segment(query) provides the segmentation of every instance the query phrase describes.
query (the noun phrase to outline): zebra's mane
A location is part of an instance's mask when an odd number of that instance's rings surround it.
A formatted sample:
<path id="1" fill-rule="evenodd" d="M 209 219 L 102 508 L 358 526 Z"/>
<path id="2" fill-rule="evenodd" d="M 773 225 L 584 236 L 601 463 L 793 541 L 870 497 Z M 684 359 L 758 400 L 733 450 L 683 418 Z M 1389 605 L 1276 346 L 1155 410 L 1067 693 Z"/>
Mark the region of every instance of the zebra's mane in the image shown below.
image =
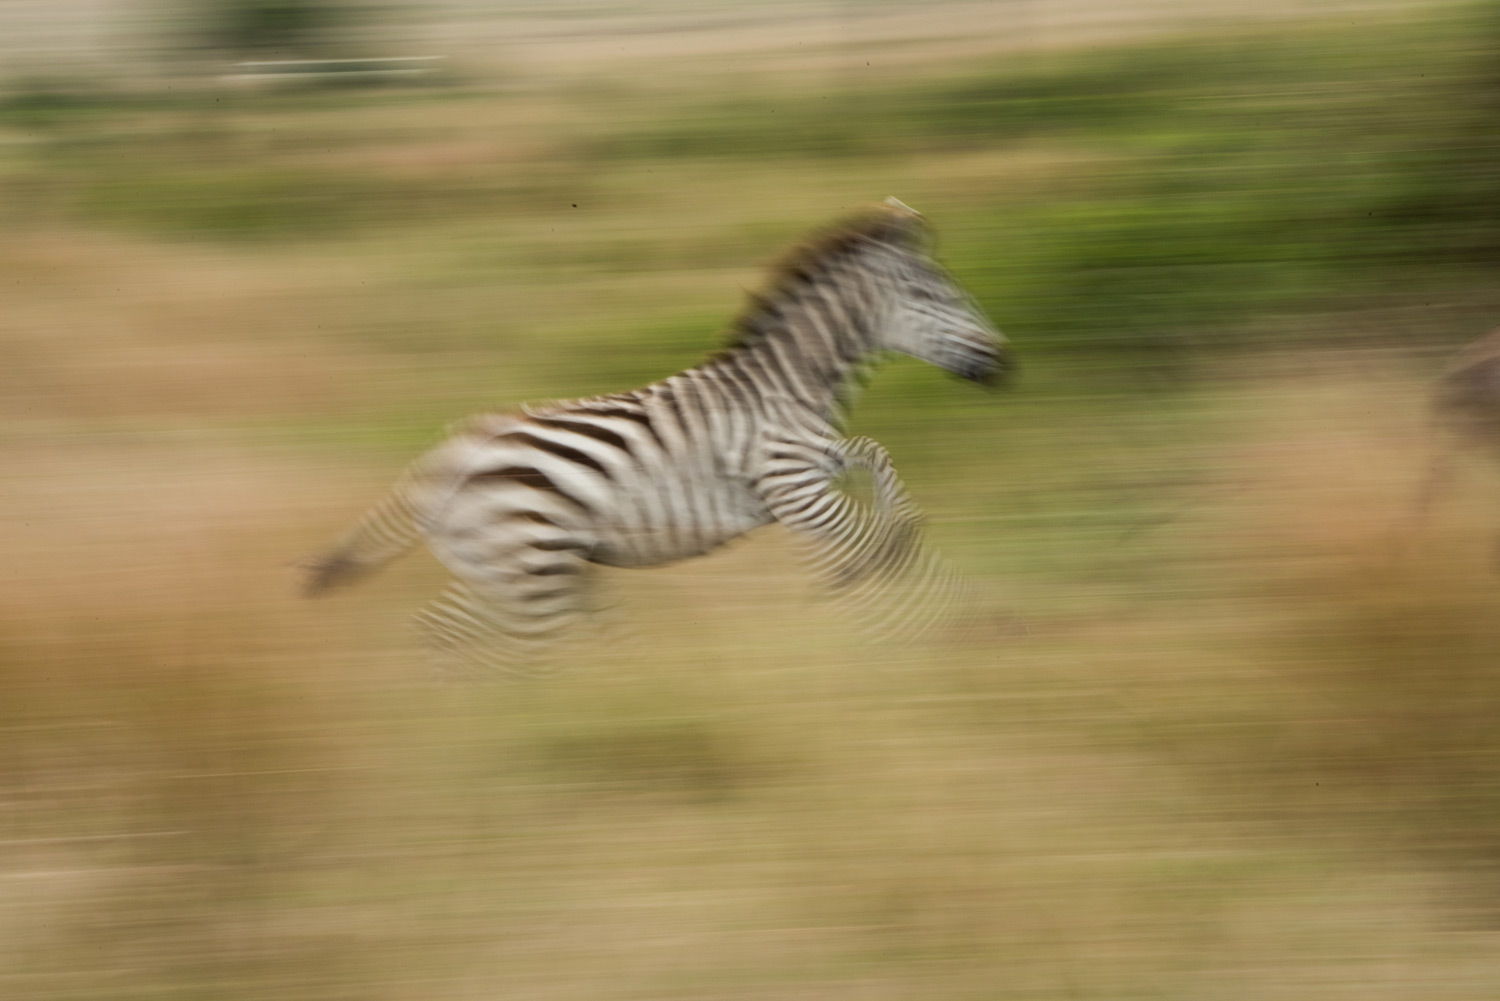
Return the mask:
<path id="1" fill-rule="evenodd" d="M 871 206 L 816 233 L 785 251 L 770 265 L 767 278 L 760 290 L 749 294 L 747 304 L 729 327 L 724 350 L 732 350 L 759 342 L 767 332 L 767 321 L 775 319 L 778 305 L 803 286 L 831 260 L 847 255 L 871 243 L 891 245 L 913 250 L 919 249 L 927 229 L 921 215 L 899 203 L 887 202 Z"/>

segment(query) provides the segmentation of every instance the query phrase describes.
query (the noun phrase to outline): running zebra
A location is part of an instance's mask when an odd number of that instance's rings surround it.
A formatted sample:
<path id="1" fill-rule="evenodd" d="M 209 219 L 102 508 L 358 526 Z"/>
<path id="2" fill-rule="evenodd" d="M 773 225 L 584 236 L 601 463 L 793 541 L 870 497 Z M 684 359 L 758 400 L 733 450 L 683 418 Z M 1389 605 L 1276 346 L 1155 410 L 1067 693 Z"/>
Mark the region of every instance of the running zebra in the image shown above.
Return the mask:
<path id="1" fill-rule="evenodd" d="M 1467 454 L 1485 457 L 1491 462 L 1500 461 L 1500 329 L 1495 329 L 1464 347 L 1435 382 L 1429 408 L 1431 453 L 1428 459 L 1429 468 L 1419 487 L 1410 509 L 1399 528 L 1398 538 L 1403 538 L 1424 524 L 1435 505 L 1452 486 L 1461 469 L 1461 459 Z M 1496 570 L 1500 572 L 1500 545 L 1494 554 Z"/>
<path id="2" fill-rule="evenodd" d="M 421 536 L 458 580 L 418 618 L 433 645 L 474 665 L 515 670 L 534 664 L 548 645 L 588 614 L 590 564 L 630 568 L 660 565 L 706 553 L 776 520 L 810 542 L 812 570 L 829 589 L 891 631 L 918 629 L 924 601 L 881 601 L 894 593 L 919 596 L 952 587 L 952 574 L 920 542 L 920 513 L 900 482 L 886 449 L 867 437 L 843 437 L 838 429 L 849 384 L 883 351 L 903 352 L 973 381 L 993 385 L 1009 367 L 1007 344 L 968 295 L 928 255 L 928 229 L 921 216 L 892 198 L 810 238 L 787 254 L 732 327 L 731 344 L 697 366 L 641 389 L 472 417 L 408 469 L 397 486 L 327 554 L 307 564 L 306 592 L 313 596 L 374 570 L 404 552 Z M 854 468 L 869 472 L 873 503 L 861 503 L 840 489 L 841 476 Z"/>

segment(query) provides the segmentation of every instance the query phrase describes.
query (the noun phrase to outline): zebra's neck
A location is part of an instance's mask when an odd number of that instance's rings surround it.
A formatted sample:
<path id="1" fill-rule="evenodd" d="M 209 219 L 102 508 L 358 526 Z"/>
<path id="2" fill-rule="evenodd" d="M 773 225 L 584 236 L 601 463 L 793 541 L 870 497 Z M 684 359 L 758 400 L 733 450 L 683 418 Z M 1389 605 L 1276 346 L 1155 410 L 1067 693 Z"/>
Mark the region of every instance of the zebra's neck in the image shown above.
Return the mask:
<path id="1" fill-rule="evenodd" d="M 838 417 L 846 385 L 858 372 L 862 363 L 874 352 L 873 335 L 881 303 L 872 286 L 851 275 L 822 275 L 781 291 L 774 299 L 759 300 L 739 321 L 738 343 L 717 355 L 708 365 L 726 367 L 768 391 L 787 395 L 829 419 Z"/>

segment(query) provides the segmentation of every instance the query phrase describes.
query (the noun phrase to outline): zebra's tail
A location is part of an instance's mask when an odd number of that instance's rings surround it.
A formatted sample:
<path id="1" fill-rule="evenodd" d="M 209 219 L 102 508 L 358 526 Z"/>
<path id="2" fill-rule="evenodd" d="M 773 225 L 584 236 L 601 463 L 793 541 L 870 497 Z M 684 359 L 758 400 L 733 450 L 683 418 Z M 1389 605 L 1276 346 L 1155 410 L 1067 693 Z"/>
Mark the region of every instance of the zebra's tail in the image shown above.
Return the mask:
<path id="1" fill-rule="evenodd" d="M 515 426 L 515 418 L 509 414 L 483 413 L 468 418 L 451 428 L 447 438 L 410 465 L 389 493 L 356 522 L 327 553 L 302 561 L 304 595 L 312 598 L 375 572 L 412 548 L 423 534 L 441 519 L 444 509 L 462 483 L 475 447 Z"/>
<path id="2" fill-rule="evenodd" d="M 303 572 L 302 591 L 305 597 L 316 597 L 334 588 L 353 583 L 401 556 L 416 543 L 420 530 L 411 484 L 402 481 L 348 530 L 328 552 L 302 560 L 298 565 Z"/>
<path id="3" fill-rule="evenodd" d="M 507 418 L 483 414 L 460 425 L 448 440 L 412 463 L 386 496 L 370 509 L 326 553 L 306 559 L 299 564 L 304 573 L 302 589 L 304 596 L 314 597 L 367 576 L 407 552 L 437 519 L 461 480 L 465 451 L 476 441 L 492 434 Z"/>

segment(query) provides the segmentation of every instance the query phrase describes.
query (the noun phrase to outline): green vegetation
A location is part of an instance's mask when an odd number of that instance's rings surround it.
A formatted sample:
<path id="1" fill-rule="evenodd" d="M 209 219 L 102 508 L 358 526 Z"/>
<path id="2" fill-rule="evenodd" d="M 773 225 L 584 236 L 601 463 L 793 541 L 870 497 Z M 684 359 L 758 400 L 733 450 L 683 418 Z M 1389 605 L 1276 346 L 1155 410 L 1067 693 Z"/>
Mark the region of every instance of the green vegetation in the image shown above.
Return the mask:
<path id="1" fill-rule="evenodd" d="M 18 93 L 0 106 L 0 122 L 38 138 L 2 175 L 11 189 L 74 218 L 190 238 L 329 238 L 359 230 L 428 228 L 444 220 L 560 212 L 584 199 L 592 209 L 634 198 L 649 208 L 676 180 L 742 170 L 815 172 L 821 183 L 871 173 L 896 177 L 913 162 L 1040 148 L 1075 162 L 1047 175 L 940 194 L 964 214 L 943 230 L 949 258 L 996 314 L 1049 348 L 1148 350 L 1170 358 L 1220 343 L 1242 344 L 1253 321 L 1285 310 L 1329 309 L 1376 293 L 1413 300 L 1471 283 L 1500 256 L 1500 186 L 1492 166 L 1492 35 L 1475 31 L 1475 17 L 1451 15 L 1445 20 L 1336 26 L 1292 35 L 1268 31 L 1032 58 L 1020 68 L 975 68 L 941 77 L 828 92 L 768 87 L 733 98 L 645 100 L 620 117 L 618 93 L 578 91 L 555 105 L 560 127 L 535 134 L 533 154 L 488 171 L 471 164 L 391 175 L 351 155 L 320 163 L 317 151 L 352 151 L 383 141 L 370 113 L 383 98 L 219 95 L 151 109 L 127 99 L 109 116 L 100 100 L 53 90 Z M 653 236 L 624 243 L 591 242 L 545 259 L 638 271 L 675 267 Z M 789 222 L 727 249 L 751 257 L 792 227 Z M 434 105 L 474 104 L 477 94 L 420 96 L 411 117 Z M 689 257 L 724 252 L 699 239 Z"/>
<path id="2" fill-rule="evenodd" d="M 341 0 L 183 0 L 178 0 L 178 18 L 186 24 L 185 43 L 221 50 L 241 56 L 304 56 L 326 50 L 330 38 L 369 15 L 368 5 Z"/>

